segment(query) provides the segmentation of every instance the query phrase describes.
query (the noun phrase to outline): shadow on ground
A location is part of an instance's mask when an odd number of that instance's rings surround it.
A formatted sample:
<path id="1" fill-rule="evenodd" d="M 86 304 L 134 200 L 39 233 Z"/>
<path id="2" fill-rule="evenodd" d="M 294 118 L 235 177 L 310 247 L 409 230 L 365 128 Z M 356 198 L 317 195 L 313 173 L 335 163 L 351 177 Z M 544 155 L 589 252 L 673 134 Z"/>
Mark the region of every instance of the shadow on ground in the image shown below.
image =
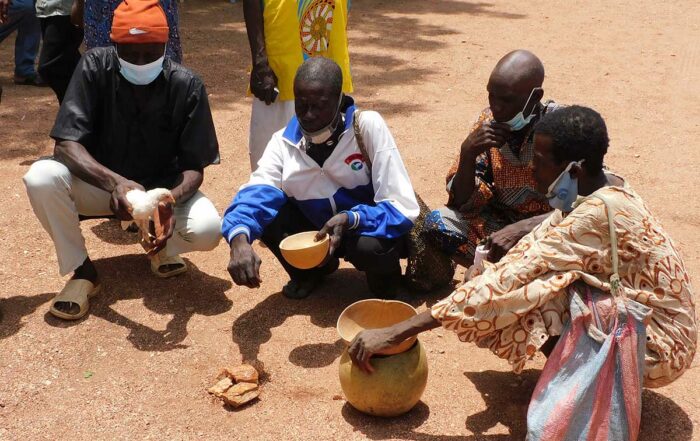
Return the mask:
<path id="1" fill-rule="evenodd" d="M 144 351 L 166 351 L 187 347 L 181 343 L 187 336 L 187 323 L 195 315 L 211 316 L 224 313 L 232 307 L 232 301 L 225 296 L 225 292 L 231 287 L 231 282 L 207 274 L 199 270 L 192 262 L 187 259 L 189 270 L 182 275 L 168 279 L 159 279 L 151 273 L 147 257 L 143 254 L 132 254 L 95 260 L 94 262 L 100 275 L 103 288 L 100 294 L 91 300 L 90 314 L 130 330 L 127 339 L 136 349 Z M 164 331 L 158 331 L 135 321 L 115 310 L 113 306 L 117 301 L 143 298 L 143 306 L 156 314 L 172 316 Z M 70 322 L 58 319 L 47 312 L 45 319 L 48 324 L 55 327 L 67 328 L 83 321 Z"/>
<path id="2" fill-rule="evenodd" d="M 368 439 L 375 440 L 389 440 L 398 439 L 414 441 L 471 441 L 475 440 L 502 441 L 509 441 L 515 439 L 505 435 L 490 435 L 481 437 L 457 435 L 436 435 L 424 433 L 417 430 L 430 417 L 430 408 L 421 400 L 412 410 L 405 414 L 394 418 L 388 418 L 374 417 L 363 414 L 356 410 L 347 402 L 343 407 L 341 413 L 346 422 Z"/>
<path id="3" fill-rule="evenodd" d="M 689 441 L 693 439 L 693 422 L 681 407 L 677 405 L 674 401 L 667 397 L 651 390 L 645 389 L 642 394 L 642 403 L 641 426 L 639 441 Z"/>
<path id="4" fill-rule="evenodd" d="M 422 14 L 490 16 L 497 19 L 510 20 L 521 19 L 525 16 L 501 11 L 495 3 L 448 0 L 406 0 L 399 2 L 392 0 L 354 0 L 349 17 L 351 63 L 356 92 L 364 97 L 360 105 L 388 114 L 399 112 L 414 113 L 422 111 L 424 107 L 419 101 L 408 103 L 387 101 L 381 98 L 381 90 L 388 86 L 415 84 L 427 81 L 431 71 L 430 53 L 444 44 L 435 38 L 458 33 L 438 23 L 426 23 L 415 15 Z M 180 4 L 180 28 L 185 65 L 204 77 L 212 108 L 232 108 L 245 101 L 250 61 L 250 54 L 240 1 L 234 4 L 219 0 L 199 0 Z M 0 153 L 0 160 L 35 157 L 47 151 L 50 145 L 48 135 L 59 107 L 51 89 L 13 85 L 10 78 L 13 66 L 11 37 L 0 47 L 0 82 L 4 89 L 3 100 L 0 106 L 0 126 L 12 128 L 5 136 L 4 147 Z M 409 50 L 405 58 L 396 57 L 396 49 Z"/>
<path id="5" fill-rule="evenodd" d="M 104 220 L 104 221 L 92 226 L 90 229 L 99 239 L 109 244 L 122 245 L 130 245 L 139 243 L 140 233 L 138 232 L 122 231 L 120 221 L 116 219 Z"/>
<path id="6" fill-rule="evenodd" d="M 48 302 L 54 297 L 54 293 L 45 293 L 32 296 L 25 296 L 19 295 L 6 298 L 0 298 L 0 340 L 7 338 L 17 333 L 24 325 L 23 318 L 32 314 L 41 306 Z"/>
<path id="7" fill-rule="evenodd" d="M 258 357 L 262 345 L 269 341 L 272 336 L 272 329 L 282 326 L 288 317 L 300 315 L 309 316 L 312 324 L 320 328 L 335 327 L 339 315 L 349 305 L 358 300 L 374 297 L 369 293 L 363 273 L 351 268 L 343 268 L 328 277 L 307 299 L 297 300 L 288 299 L 280 293 L 271 295 L 236 319 L 232 327 L 232 340 L 239 348 L 243 361 L 254 365 L 262 374 L 263 379 L 267 379 L 263 362 Z M 290 362 L 303 368 L 318 368 L 330 365 L 338 358 L 344 349 L 344 345 L 340 339 L 332 343 L 321 343 L 313 341 L 292 349 L 289 355 Z M 426 303 L 430 306 L 436 299 L 446 296 L 445 292 L 439 291 L 428 295 L 406 293 L 398 299 L 416 306 Z"/>
<path id="8" fill-rule="evenodd" d="M 512 372 L 490 371 L 464 373 L 471 384 L 466 387 L 475 387 L 480 393 L 487 409 L 466 417 L 465 428 L 473 435 L 467 436 L 433 435 L 416 430 L 429 418 L 430 410 L 427 405 L 421 402 L 407 414 L 391 419 L 373 417 L 362 414 L 346 403 L 342 410 L 342 415 L 347 422 L 369 439 L 376 440 L 401 439 L 420 441 L 448 441 L 452 440 L 479 441 L 495 441 L 520 440 L 525 438 L 527 429 L 527 409 L 530 398 L 540 374 L 540 370 L 527 370 L 518 376 Z M 693 425 L 687 414 L 669 398 L 650 390 L 643 391 L 640 441 L 688 441 L 692 439 Z M 485 434 L 499 424 L 507 428 L 509 434 Z"/>

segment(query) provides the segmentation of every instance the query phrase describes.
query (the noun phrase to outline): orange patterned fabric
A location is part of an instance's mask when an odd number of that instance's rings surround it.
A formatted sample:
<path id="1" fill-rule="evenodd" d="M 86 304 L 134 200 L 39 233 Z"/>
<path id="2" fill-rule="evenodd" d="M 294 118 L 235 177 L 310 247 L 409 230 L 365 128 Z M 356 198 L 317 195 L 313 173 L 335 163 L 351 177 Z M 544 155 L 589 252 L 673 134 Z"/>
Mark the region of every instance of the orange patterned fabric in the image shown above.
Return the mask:
<path id="1" fill-rule="evenodd" d="M 461 340 L 491 349 L 496 355 L 509 361 L 516 372 L 520 372 L 531 357 L 549 337 L 559 335 L 569 315 L 567 288 L 575 282 L 580 281 L 605 292 L 610 292 L 609 278 L 612 270 L 607 211 L 603 202 L 594 195 L 580 199 L 575 209 L 564 218 L 559 209 L 522 240 L 497 264 L 487 264 L 483 274 L 472 279 L 432 307 L 432 315 L 446 328 L 456 332 Z M 690 367 L 696 350 L 697 329 L 692 289 L 688 274 L 675 246 L 639 196 L 627 187 L 607 187 L 599 190 L 613 205 L 615 228 L 618 236 L 619 272 L 625 296 L 653 309 L 647 329 L 647 347 L 645 361 L 644 384 L 648 387 L 658 387 L 670 383 Z"/>
<path id="2" fill-rule="evenodd" d="M 476 245 L 492 233 L 512 223 L 551 211 L 548 201 L 537 192 L 532 169 L 532 162 L 534 154 L 532 126 L 522 139 L 510 141 L 502 146 L 494 146 L 477 158 L 476 167 L 475 187 L 471 197 L 466 203 L 458 207 L 454 206 L 451 182 L 457 172 L 459 157 L 455 160 L 446 177 L 449 197 L 447 206 L 459 210 L 462 214 L 468 228 L 467 241 L 458 248 L 459 253 L 472 258 Z M 493 119 L 490 108 L 485 108 L 478 117 L 471 128 L 470 134 L 485 122 Z M 552 101 L 548 101 L 541 107 L 537 120 L 543 114 L 561 107 Z"/>

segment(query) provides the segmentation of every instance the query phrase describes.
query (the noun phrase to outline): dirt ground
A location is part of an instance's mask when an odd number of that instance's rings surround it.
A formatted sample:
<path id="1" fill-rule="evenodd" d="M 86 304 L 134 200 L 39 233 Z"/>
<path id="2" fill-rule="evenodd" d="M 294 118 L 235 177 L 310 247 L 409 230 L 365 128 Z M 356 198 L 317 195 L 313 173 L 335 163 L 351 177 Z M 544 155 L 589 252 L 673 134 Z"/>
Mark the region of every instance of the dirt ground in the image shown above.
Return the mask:
<path id="1" fill-rule="evenodd" d="M 255 291 L 233 286 L 225 270 L 229 251 L 223 241 L 214 252 L 187 255 L 192 271 L 173 280 L 155 280 L 132 236 L 119 231 L 114 221 L 90 221 L 83 224 L 86 241 L 102 277 L 104 292 L 92 301 L 91 315 L 76 323 L 62 322 L 47 314 L 49 301 L 65 282 L 58 276 L 53 246 L 33 215 L 20 179 L 33 160 L 52 151 L 48 134 L 58 106 L 49 90 L 12 85 L 12 44 L 7 40 L 0 48 L 0 83 L 5 88 L 0 114 L 0 355 L 0 440 L 222 439 L 299 440 L 403 439 L 423 441 L 523 439 L 527 401 L 544 361 L 539 355 L 522 376 L 513 375 L 506 362 L 470 344 L 463 344 L 447 331 L 436 330 L 421 337 L 429 357 L 429 382 L 421 403 L 406 416 L 389 420 L 364 417 L 339 398 L 338 360 L 343 347 L 335 331 L 335 320 L 345 306 L 368 295 L 364 279 L 346 265 L 307 301 L 290 301 L 280 294 L 286 276 L 267 250 L 261 249 L 263 286 Z M 382 112 L 393 132 L 418 192 L 433 206 L 445 202 L 443 177 L 474 116 L 488 103 L 484 85 L 496 60 L 514 48 L 529 48 L 542 58 L 546 67 L 545 97 L 592 106 L 606 117 L 612 141 L 607 163 L 626 178 L 644 198 L 678 244 L 697 285 L 700 274 L 698 143 L 700 136 L 700 3 L 694 0 L 649 1 L 568 0 L 564 2 L 472 2 L 452 0 L 353 0 L 348 32 L 358 105 Z M 187 0 L 180 9 L 185 63 L 203 76 L 207 85 L 221 147 L 222 164 L 208 168 L 203 188 L 222 212 L 248 175 L 247 136 L 251 100 L 244 96 L 249 56 L 241 5 L 221 0 Z M 699 360 L 672 386 L 643 392 L 642 440 L 700 440 Z M 245 360 L 255 361 L 265 372 L 262 400 L 237 412 L 226 408 L 205 393 L 220 368 Z M 442 292 L 411 300 L 421 310 L 448 293 Z"/>

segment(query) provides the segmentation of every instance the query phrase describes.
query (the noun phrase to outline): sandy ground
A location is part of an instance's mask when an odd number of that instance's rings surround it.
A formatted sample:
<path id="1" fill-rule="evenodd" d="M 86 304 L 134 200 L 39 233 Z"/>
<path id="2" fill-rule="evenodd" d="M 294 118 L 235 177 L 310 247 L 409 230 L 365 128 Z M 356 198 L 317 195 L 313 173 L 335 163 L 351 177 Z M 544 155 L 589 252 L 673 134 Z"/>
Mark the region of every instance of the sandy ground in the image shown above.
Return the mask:
<path id="1" fill-rule="evenodd" d="M 429 356 L 430 379 L 421 403 L 407 415 L 390 421 L 364 417 L 338 397 L 337 362 L 343 347 L 335 331 L 335 319 L 345 306 L 367 295 L 366 283 L 353 269 L 343 268 L 307 301 L 289 301 L 280 294 L 286 276 L 267 250 L 261 249 L 263 286 L 257 290 L 234 287 L 225 270 L 228 253 L 224 242 L 213 253 L 188 255 L 192 271 L 174 280 L 155 280 L 134 240 L 109 221 L 84 222 L 85 238 L 103 279 L 104 292 L 93 301 L 91 316 L 77 323 L 64 323 L 47 314 L 48 302 L 65 282 L 58 277 L 53 246 L 32 213 L 20 179 L 34 159 L 52 150 L 47 135 L 58 107 L 49 90 L 12 86 L 12 45 L 7 40 L 0 48 L 0 82 L 5 89 L 0 115 L 0 317 L 0 440 L 75 439 L 314 439 L 505 440 L 523 438 L 526 404 L 544 360 L 539 355 L 521 377 L 510 372 L 507 363 L 474 346 L 460 343 L 447 331 L 437 330 L 422 337 Z M 698 145 L 700 137 L 700 2 L 689 0 L 671 2 L 583 0 L 560 2 L 471 2 L 451 0 L 354 0 L 349 26 L 355 96 L 361 106 L 381 111 L 392 129 L 418 192 L 433 206 L 445 202 L 443 176 L 474 116 L 486 105 L 485 83 L 495 61 L 508 51 L 522 46 L 540 54 L 548 71 L 544 95 L 565 103 L 582 103 L 598 109 L 607 120 L 612 141 L 608 163 L 637 189 L 674 238 L 696 283 L 700 272 Z M 221 145 L 222 165 L 208 169 L 203 189 L 222 211 L 248 175 L 247 140 L 250 100 L 244 97 L 249 57 L 241 6 L 218 0 L 187 0 L 180 13 L 186 63 L 205 78 Z M 670 387 L 644 392 L 641 440 L 698 440 L 700 370 L 695 366 Z M 228 410 L 205 393 L 220 367 L 239 363 L 243 359 L 256 361 L 266 374 L 261 401 L 240 411 Z M 412 300 L 423 309 L 447 293 L 443 292 Z"/>

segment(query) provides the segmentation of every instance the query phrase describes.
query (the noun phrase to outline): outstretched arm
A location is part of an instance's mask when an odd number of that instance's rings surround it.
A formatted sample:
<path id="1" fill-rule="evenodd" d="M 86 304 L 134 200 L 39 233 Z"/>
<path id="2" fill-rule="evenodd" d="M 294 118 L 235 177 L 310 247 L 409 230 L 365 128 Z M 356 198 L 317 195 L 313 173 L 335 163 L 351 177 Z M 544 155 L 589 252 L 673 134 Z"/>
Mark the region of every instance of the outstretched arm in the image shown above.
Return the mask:
<path id="1" fill-rule="evenodd" d="M 374 370 L 370 363 L 370 359 L 373 354 L 399 344 L 406 339 L 426 331 L 431 330 L 440 326 L 440 322 L 433 318 L 430 309 L 409 319 L 386 328 L 367 330 L 360 332 L 351 343 L 348 350 L 349 355 L 354 363 L 362 370 L 371 374 Z"/>

